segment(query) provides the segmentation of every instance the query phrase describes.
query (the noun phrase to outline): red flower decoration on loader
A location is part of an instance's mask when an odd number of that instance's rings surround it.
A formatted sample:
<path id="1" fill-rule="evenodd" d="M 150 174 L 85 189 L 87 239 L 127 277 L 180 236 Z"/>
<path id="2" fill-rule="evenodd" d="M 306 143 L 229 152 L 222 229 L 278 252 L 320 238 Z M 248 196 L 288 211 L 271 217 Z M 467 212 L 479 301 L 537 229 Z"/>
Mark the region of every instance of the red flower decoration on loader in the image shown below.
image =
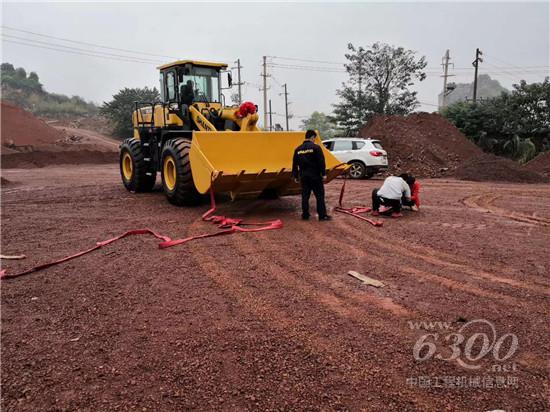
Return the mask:
<path id="1" fill-rule="evenodd" d="M 257 110 L 257 109 L 254 103 L 247 101 L 248 102 L 243 102 L 239 108 L 236 113 L 237 118 L 243 118 L 247 116 L 249 114 L 255 114 Z"/>

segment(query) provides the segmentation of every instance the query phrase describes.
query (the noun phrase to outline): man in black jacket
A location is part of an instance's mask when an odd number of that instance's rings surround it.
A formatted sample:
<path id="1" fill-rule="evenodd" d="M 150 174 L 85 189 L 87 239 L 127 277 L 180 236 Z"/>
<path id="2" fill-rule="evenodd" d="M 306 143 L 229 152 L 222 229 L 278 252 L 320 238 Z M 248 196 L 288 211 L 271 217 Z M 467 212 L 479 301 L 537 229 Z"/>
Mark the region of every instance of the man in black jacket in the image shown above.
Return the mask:
<path id="1" fill-rule="evenodd" d="M 324 156 L 322 150 L 314 141 L 316 137 L 316 132 L 312 130 L 307 130 L 305 137 L 305 141 L 295 149 L 293 159 L 292 175 L 295 180 L 301 182 L 302 192 L 302 219 L 308 220 L 310 216 L 309 211 L 309 200 L 312 190 L 316 198 L 318 216 L 320 221 L 327 220 L 331 220 L 331 216 L 327 215 L 323 182 L 326 176 Z"/>

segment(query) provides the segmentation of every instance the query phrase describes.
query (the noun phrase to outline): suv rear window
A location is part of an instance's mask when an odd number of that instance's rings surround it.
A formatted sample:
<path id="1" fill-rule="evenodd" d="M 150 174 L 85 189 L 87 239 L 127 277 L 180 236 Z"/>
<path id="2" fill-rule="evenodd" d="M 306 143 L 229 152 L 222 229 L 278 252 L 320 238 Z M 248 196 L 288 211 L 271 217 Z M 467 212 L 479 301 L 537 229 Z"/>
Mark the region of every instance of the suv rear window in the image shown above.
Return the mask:
<path id="1" fill-rule="evenodd" d="M 357 141 L 353 141 L 353 150 L 358 150 L 364 147 L 365 143 L 366 142 Z"/>
<path id="2" fill-rule="evenodd" d="M 379 143 L 381 142 L 372 142 L 372 143 L 375 148 L 383 150 L 383 148 L 381 144 Z"/>

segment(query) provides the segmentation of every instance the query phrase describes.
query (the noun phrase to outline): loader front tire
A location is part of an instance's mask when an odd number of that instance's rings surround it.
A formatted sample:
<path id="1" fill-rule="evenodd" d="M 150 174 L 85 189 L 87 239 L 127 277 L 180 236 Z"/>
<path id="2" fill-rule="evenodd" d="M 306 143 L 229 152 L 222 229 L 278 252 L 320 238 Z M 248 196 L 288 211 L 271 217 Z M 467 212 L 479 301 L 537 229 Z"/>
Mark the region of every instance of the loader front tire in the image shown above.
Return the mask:
<path id="1" fill-rule="evenodd" d="M 156 178 L 156 172 L 150 166 L 149 162 L 146 161 L 142 152 L 140 141 L 134 138 L 128 138 L 123 141 L 120 148 L 120 170 L 122 181 L 127 190 L 134 192 L 148 192 L 152 190 L 154 186 Z"/>
<path id="2" fill-rule="evenodd" d="M 192 143 L 189 140 L 181 138 L 167 140 L 162 152 L 161 174 L 162 178 L 163 189 L 170 203 L 180 206 L 193 206 L 201 203 L 202 197 L 196 189 L 193 181 L 189 156 L 189 151 Z"/>

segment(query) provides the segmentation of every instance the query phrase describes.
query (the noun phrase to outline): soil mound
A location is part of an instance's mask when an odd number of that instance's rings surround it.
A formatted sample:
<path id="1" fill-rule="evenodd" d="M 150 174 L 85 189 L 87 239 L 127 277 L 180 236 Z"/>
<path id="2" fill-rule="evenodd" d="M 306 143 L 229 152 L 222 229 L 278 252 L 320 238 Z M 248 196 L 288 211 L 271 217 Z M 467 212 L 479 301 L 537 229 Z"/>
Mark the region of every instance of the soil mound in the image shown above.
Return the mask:
<path id="1" fill-rule="evenodd" d="M 36 146 L 47 144 L 53 144 L 58 140 L 63 138 L 63 133 L 50 126 L 46 123 L 36 117 L 31 113 L 20 108 L 1 101 L 1 136 L 2 144 L 8 145 L 23 146 L 29 145 Z"/>
<path id="2" fill-rule="evenodd" d="M 529 170 L 533 172 L 541 174 L 547 177 L 550 177 L 550 151 L 547 151 L 540 154 L 525 165 L 525 169 Z"/>
<path id="3" fill-rule="evenodd" d="M 44 167 L 49 165 L 64 164 L 93 164 L 114 163 L 118 163 L 118 153 L 114 152 L 109 152 L 89 150 L 73 151 L 37 151 L 22 153 L 6 154 L 2 154 L 1 159 L 1 167 L 5 169 L 18 168 L 27 168 Z"/>
<path id="4" fill-rule="evenodd" d="M 1 177 L 0 180 L 1 180 L 0 183 L 2 187 L 8 187 L 13 185 L 15 183 L 3 177 Z"/>
<path id="5" fill-rule="evenodd" d="M 481 181 L 499 181 L 523 183 L 539 183 L 550 182 L 549 178 L 530 170 L 528 170 L 515 161 L 505 158 L 496 156 L 491 154 L 484 153 L 476 157 L 467 160 L 458 167 L 455 173 L 455 177 L 462 180 Z"/>
<path id="6" fill-rule="evenodd" d="M 359 136 L 372 138 L 380 140 L 384 148 L 388 153 L 390 167 L 389 172 L 393 174 L 406 171 L 420 177 L 436 177 L 453 175 L 455 171 L 463 161 L 479 155 L 483 152 L 452 124 L 438 114 L 419 113 L 406 116 L 377 116 L 360 131 Z"/>

